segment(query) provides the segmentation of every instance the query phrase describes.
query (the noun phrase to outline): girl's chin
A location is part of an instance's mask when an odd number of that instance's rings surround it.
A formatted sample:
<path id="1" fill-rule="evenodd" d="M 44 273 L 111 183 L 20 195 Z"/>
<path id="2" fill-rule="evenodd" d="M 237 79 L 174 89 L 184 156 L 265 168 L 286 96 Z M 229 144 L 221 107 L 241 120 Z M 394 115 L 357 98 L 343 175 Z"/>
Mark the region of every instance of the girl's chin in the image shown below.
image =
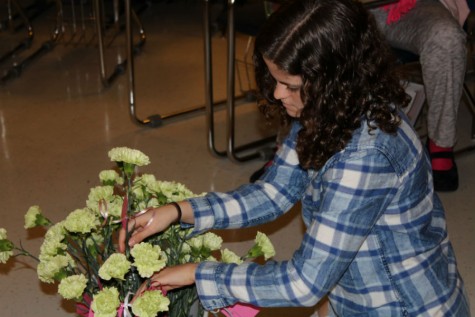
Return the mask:
<path id="1" fill-rule="evenodd" d="M 301 117 L 300 116 L 300 112 L 292 111 L 286 110 L 288 111 L 286 111 L 289 116 L 295 118 Z"/>

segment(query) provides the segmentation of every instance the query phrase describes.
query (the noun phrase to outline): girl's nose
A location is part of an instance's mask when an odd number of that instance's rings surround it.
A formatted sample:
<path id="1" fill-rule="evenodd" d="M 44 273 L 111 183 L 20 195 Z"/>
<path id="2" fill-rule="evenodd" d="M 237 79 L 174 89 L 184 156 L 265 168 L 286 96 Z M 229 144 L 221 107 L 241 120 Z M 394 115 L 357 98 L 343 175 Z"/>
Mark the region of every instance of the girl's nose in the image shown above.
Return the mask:
<path id="1" fill-rule="evenodd" d="M 276 83 L 276 85 L 274 91 L 274 98 L 278 100 L 284 99 L 288 94 L 287 87 L 284 85 L 280 83 Z"/>

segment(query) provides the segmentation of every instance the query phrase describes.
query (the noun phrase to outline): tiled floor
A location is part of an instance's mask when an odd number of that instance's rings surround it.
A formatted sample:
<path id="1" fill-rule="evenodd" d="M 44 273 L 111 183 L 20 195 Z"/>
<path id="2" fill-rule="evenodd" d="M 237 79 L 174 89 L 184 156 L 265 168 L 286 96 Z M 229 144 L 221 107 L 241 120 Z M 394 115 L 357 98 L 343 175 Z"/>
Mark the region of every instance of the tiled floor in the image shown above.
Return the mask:
<path id="1" fill-rule="evenodd" d="M 28 250 L 38 250 L 41 231 L 25 232 L 23 228 L 23 215 L 30 206 L 36 204 L 54 221 L 59 221 L 74 209 L 83 207 L 90 187 L 98 183 L 97 172 L 112 167 L 107 155 L 108 150 L 117 146 L 126 146 L 139 149 L 151 157 L 152 164 L 140 171 L 156 174 L 158 179 L 179 181 L 197 193 L 216 190 L 223 191 L 231 189 L 247 181 L 251 173 L 262 165 L 264 161 L 256 160 L 236 164 L 227 159 L 213 157 L 208 150 L 206 122 L 204 112 L 168 121 L 164 126 L 157 128 L 142 127 L 133 123 L 129 116 L 128 90 L 125 76 L 121 76 L 109 89 L 102 88 L 99 77 L 98 53 L 95 46 L 82 40 L 71 39 L 69 44 L 63 42 L 25 68 L 19 78 L 7 82 L 0 90 L 0 227 L 6 228 L 10 239 L 23 244 Z M 148 41 L 135 60 L 137 114 L 141 119 L 154 114 L 165 114 L 202 106 L 204 102 L 203 42 L 201 26 L 201 7 L 198 1 L 155 2 L 141 14 Z M 19 257 L 16 261 L 0 267 L 0 316 L 59 316 L 74 315 L 74 308 L 56 295 L 56 286 L 41 284 L 37 279 L 33 261 Z M 472 303 L 475 303 L 474 241 L 475 171 L 475 152 L 461 154 L 457 159 L 461 178 L 460 189 L 454 193 L 440 194 L 446 207 L 449 229 L 458 258 L 460 270 L 465 280 Z M 294 208 L 291 213 L 276 223 L 248 230 L 221 232 L 228 246 L 239 252 L 250 246 L 256 229 L 267 232 L 278 247 L 277 260 L 288 258 L 298 245 L 303 226 L 298 215 L 298 208 Z M 243 144 L 269 134 L 269 127 L 263 124 L 253 103 L 237 107 L 237 144 Z M 225 98 L 225 40 L 216 35 L 213 40 L 215 95 L 216 100 Z M 32 48 L 25 53 L 32 52 L 46 40 L 54 23 L 54 6 L 34 20 L 37 34 Z M 310 316 L 311 309 L 265 309 L 260 316 Z M 469 134 L 470 124 L 466 109 L 462 105 L 460 119 L 460 147 L 470 144 Z M 110 68 L 123 52 L 123 33 L 106 50 Z M 224 149 L 225 141 L 224 111 L 217 111 L 217 147 Z M 15 41 L 15 37 L 2 32 L 0 36 L 0 49 L 4 50 Z M 238 52 L 247 38 L 238 36 Z M 13 61 L 7 61 L 1 65 L 3 71 Z M 19 61 L 27 53 L 13 59 Z"/>

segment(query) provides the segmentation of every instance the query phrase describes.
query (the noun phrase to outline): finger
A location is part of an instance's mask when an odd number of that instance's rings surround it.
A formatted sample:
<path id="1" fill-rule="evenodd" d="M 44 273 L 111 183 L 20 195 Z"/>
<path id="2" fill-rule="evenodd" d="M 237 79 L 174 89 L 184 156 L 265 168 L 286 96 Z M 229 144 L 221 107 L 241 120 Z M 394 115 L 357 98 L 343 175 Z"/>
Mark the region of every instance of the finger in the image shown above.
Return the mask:
<path id="1" fill-rule="evenodd" d="M 168 284 L 163 284 L 159 281 L 156 280 L 151 282 L 151 287 L 157 289 L 167 292 L 171 290 L 179 288 L 184 287 L 184 285 Z"/>
<path id="2" fill-rule="evenodd" d="M 136 219 L 138 221 L 137 224 L 138 227 L 134 231 L 131 236 L 129 240 L 129 246 L 131 247 L 136 244 L 139 243 L 149 236 L 157 232 L 158 232 L 156 226 L 152 226 L 155 224 L 155 213 L 150 213 L 152 214 L 148 217 L 143 217 L 146 215 L 140 215 L 140 220 Z"/>
<path id="3" fill-rule="evenodd" d="M 141 242 L 150 235 L 149 230 L 145 229 L 140 229 L 142 230 L 134 231 L 133 233 L 129 239 L 128 243 L 129 247 L 132 247 L 137 244 Z"/>
<path id="4" fill-rule="evenodd" d="M 122 227 L 120 228 L 119 233 L 119 237 L 118 241 L 119 245 L 119 252 L 124 253 L 125 251 L 125 247 L 127 234 L 133 230 L 136 225 L 136 220 L 132 218 L 132 219 L 126 221 L 128 230 L 126 230 Z"/>
<path id="5" fill-rule="evenodd" d="M 126 232 L 124 228 L 121 228 L 119 231 L 119 237 L 118 241 L 119 247 L 119 252 L 124 253 L 125 251 L 125 240 Z"/>
<path id="6" fill-rule="evenodd" d="M 185 287 L 182 285 L 163 285 L 165 286 L 161 286 L 160 289 L 165 292 L 168 292 L 175 289 Z"/>
<path id="7" fill-rule="evenodd" d="M 154 233 L 149 231 L 143 232 L 147 227 L 153 218 L 144 214 L 139 216 L 132 218 L 127 222 L 127 226 L 128 230 L 127 232 L 123 229 L 120 230 L 119 235 L 119 249 L 124 248 L 125 250 L 125 242 L 128 233 L 130 235 L 128 243 L 129 247 L 131 247 L 136 244 L 141 242 L 147 237 Z"/>
<path id="8" fill-rule="evenodd" d="M 138 297 L 140 297 L 143 293 L 143 292 L 147 290 L 149 282 L 148 281 L 144 281 L 146 282 L 142 283 L 138 290 L 136 292 L 134 296 L 131 301 L 132 304 Z"/>

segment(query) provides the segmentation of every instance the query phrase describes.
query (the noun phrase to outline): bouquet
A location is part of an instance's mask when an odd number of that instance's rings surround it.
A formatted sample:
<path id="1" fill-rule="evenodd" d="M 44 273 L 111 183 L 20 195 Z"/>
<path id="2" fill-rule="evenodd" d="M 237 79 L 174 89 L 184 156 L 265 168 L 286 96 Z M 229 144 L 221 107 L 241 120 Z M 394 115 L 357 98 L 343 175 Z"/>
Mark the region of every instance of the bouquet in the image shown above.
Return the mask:
<path id="1" fill-rule="evenodd" d="M 265 234 L 257 232 L 254 246 L 242 257 L 227 249 L 222 249 L 222 238 L 211 232 L 189 238 L 192 229 L 184 229 L 179 225 L 173 225 L 162 233 L 157 234 L 123 253 L 119 253 L 117 243 L 119 230 L 127 227 L 127 220 L 151 208 L 197 196 L 180 183 L 157 180 L 153 174 L 137 174 L 137 169 L 150 163 L 149 157 L 137 150 L 124 147 L 111 149 L 108 154 L 111 160 L 117 164 L 117 168 L 100 172 L 99 177 L 101 184 L 90 189 L 84 208 L 74 210 L 62 221 L 54 224 L 43 214 L 39 206 L 31 206 L 25 215 L 25 229 L 42 226 L 47 229 L 37 257 L 8 239 L 6 229 L 0 227 L 0 263 L 6 263 L 11 257 L 28 256 L 38 261 L 37 274 L 40 281 L 46 283 L 58 283 L 58 293 L 65 299 L 75 301 L 78 314 L 87 317 L 137 316 L 146 317 L 156 316 L 183 317 L 190 315 L 190 310 L 194 310 L 194 315 L 203 316 L 203 309 L 199 303 L 195 286 L 191 286 L 171 291 L 167 294 L 160 289 L 150 288 L 131 302 L 141 284 L 162 268 L 183 263 L 219 260 L 228 263 L 240 263 L 245 260 L 263 256 L 266 260 L 275 254 L 274 248 Z"/>

